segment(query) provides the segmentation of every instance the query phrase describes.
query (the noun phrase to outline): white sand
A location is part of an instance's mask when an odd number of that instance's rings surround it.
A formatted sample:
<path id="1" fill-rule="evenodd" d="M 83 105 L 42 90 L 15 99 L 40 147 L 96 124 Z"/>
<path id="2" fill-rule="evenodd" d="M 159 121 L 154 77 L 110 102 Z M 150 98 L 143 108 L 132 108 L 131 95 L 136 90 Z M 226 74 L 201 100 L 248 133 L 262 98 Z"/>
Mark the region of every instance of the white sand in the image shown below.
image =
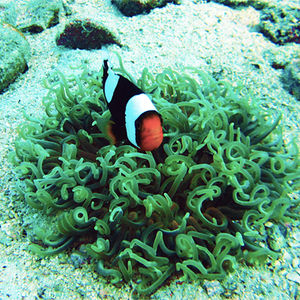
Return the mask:
<path id="1" fill-rule="evenodd" d="M 109 45 L 103 50 L 84 51 L 58 48 L 55 43 L 55 36 L 64 26 L 65 19 L 61 18 L 61 24 L 36 35 L 26 35 L 32 49 L 32 55 L 27 72 L 19 77 L 0 97 L 0 238 L 0 299 L 32 299 L 39 294 L 42 299 L 104 299 L 106 294 L 108 299 L 131 299 L 132 290 L 129 285 L 118 289 L 108 284 L 91 271 L 91 266 L 85 264 L 82 269 L 76 269 L 70 264 L 66 253 L 40 260 L 26 250 L 30 242 L 22 232 L 23 222 L 28 222 L 36 212 L 20 203 L 14 203 L 11 166 L 7 159 L 8 152 L 12 150 L 17 126 L 24 120 L 22 110 L 35 116 L 43 113 L 41 101 L 46 92 L 40 82 L 56 69 L 66 73 L 73 73 L 68 66 L 77 65 L 87 59 L 90 69 L 99 70 L 106 51 L 117 50 L 121 55 L 126 69 L 137 79 L 145 66 L 153 73 L 157 73 L 169 66 L 180 71 L 185 66 L 196 66 L 209 73 L 220 73 L 223 69 L 222 76 L 234 84 L 239 80 L 243 82 L 246 92 L 250 91 L 255 95 L 262 99 L 262 106 L 274 109 L 283 113 L 286 139 L 299 134 L 299 103 L 284 89 L 280 80 L 281 70 L 274 70 L 266 59 L 266 51 L 284 50 L 280 53 L 299 51 L 299 46 L 278 47 L 253 30 L 259 21 L 259 12 L 252 7 L 236 10 L 214 3 L 202 4 L 186 0 L 180 5 L 169 5 L 161 9 L 156 9 L 148 15 L 142 15 L 130 18 L 124 16 L 108 1 L 90 1 L 76 0 L 71 6 L 73 13 L 73 17 L 90 19 L 104 24 L 114 32 L 124 46 Z M 289 289 L 294 289 L 297 278 L 291 266 L 280 267 L 284 262 L 279 259 L 279 266 L 274 273 L 267 267 L 257 269 L 240 266 L 239 272 L 229 276 L 228 280 L 235 291 L 234 299 L 270 299 L 274 296 L 280 299 L 289 299 Z M 191 295 L 198 299 L 207 299 L 207 295 L 200 283 L 179 285 L 173 282 L 170 286 L 166 285 L 151 297 L 155 299 L 190 299 Z M 299 253 L 299 248 L 291 248 L 288 252 L 291 263 Z M 216 299 L 221 295 L 216 282 Z M 293 232 L 294 238 L 299 237 L 299 232 Z M 14 211 L 14 207 L 19 207 L 17 215 Z M 255 68 L 253 64 L 259 64 L 259 69 Z"/>

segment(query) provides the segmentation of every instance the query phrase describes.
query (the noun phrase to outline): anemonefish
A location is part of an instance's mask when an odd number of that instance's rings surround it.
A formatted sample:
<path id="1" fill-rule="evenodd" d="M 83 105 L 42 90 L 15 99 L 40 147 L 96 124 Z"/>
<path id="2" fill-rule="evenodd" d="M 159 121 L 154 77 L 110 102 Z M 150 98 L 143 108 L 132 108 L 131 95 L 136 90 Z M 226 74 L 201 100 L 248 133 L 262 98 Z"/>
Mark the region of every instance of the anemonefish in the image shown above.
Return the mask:
<path id="1" fill-rule="evenodd" d="M 106 102 L 111 113 L 112 122 L 109 124 L 107 133 L 113 142 L 114 143 L 119 140 L 127 140 L 136 147 L 144 151 L 152 151 L 159 147 L 163 140 L 162 120 L 161 116 L 150 99 L 145 93 L 129 80 L 122 76 L 113 72 L 111 68 L 108 64 L 108 60 L 104 60 L 103 65 L 103 89 Z"/>

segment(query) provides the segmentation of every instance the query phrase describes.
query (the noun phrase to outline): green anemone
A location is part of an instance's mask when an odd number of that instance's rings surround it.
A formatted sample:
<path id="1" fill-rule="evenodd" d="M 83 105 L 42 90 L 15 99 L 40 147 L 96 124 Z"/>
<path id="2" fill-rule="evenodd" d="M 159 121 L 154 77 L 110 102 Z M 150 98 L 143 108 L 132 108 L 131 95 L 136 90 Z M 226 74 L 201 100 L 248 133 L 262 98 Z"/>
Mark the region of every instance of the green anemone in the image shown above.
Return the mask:
<path id="1" fill-rule="evenodd" d="M 288 195 L 299 187 L 299 163 L 297 146 L 293 141 L 288 148 L 283 141 L 279 115 L 275 116 L 259 108 L 257 101 L 242 94 L 240 84 L 234 89 L 228 82 L 218 81 L 196 68 L 190 68 L 181 73 L 168 69 L 154 77 L 146 68 L 137 83 L 145 92 L 150 94 L 163 119 L 164 140 L 162 146 L 153 152 L 140 153 L 133 147 L 123 142 L 111 146 L 105 131 L 105 125 L 111 116 L 104 101 L 100 72 L 90 72 L 84 67 L 80 75 L 68 77 L 59 72 L 51 83 L 45 82 L 48 93 L 43 100 L 46 116 L 40 120 L 34 120 L 27 116 L 28 121 L 20 126 L 13 159 L 19 176 L 18 191 L 28 204 L 43 213 L 52 216 L 56 225 L 50 234 L 40 233 L 41 244 L 31 245 L 31 250 L 41 256 L 54 254 L 67 248 L 85 244 L 86 254 L 92 257 L 98 273 L 114 283 L 133 281 L 139 294 L 151 294 L 173 274 L 180 274 L 184 280 L 209 279 L 222 279 L 229 272 L 234 270 L 242 259 L 249 263 L 264 262 L 267 258 L 276 259 L 279 254 L 269 249 L 259 229 L 266 221 L 285 222 L 293 217 L 292 210 L 299 202 Z M 119 72 L 130 78 L 120 59 Z"/>

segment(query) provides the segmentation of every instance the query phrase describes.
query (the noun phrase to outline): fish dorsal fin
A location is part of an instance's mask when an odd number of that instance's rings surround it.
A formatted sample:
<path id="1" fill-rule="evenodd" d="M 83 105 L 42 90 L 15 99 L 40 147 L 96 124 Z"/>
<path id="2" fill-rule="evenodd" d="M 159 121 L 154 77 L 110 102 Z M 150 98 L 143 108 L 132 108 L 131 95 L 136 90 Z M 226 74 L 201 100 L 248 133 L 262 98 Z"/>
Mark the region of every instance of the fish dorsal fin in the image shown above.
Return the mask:
<path id="1" fill-rule="evenodd" d="M 103 63 L 103 85 L 104 93 L 107 103 L 110 103 L 111 101 L 115 90 L 120 78 L 120 76 L 115 73 L 114 73 L 109 64 L 109 62 L 108 60 L 104 60 Z"/>

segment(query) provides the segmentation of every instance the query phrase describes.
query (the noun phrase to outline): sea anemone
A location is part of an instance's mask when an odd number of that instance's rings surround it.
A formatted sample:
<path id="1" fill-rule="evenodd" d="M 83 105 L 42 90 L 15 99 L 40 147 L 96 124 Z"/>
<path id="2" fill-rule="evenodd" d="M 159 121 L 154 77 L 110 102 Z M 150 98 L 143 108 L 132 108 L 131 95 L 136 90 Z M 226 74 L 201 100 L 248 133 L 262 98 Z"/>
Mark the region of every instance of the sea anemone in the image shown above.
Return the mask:
<path id="1" fill-rule="evenodd" d="M 293 141 L 288 146 L 283 142 L 280 115 L 274 116 L 268 111 L 261 110 L 257 99 L 243 94 L 241 84 L 234 88 L 226 81 L 217 81 L 201 70 L 190 68 L 181 73 L 168 69 L 154 77 L 146 68 L 137 82 L 138 86 L 151 96 L 163 119 L 164 141 L 160 148 L 152 152 L 140 152 L 129 144 L 110 145 L 105 132 L 105 125 L 111 116 L 104 101 L 100 72 L 90 72 L 84 67 L 82 73 L 67 78 L 59 72 L 56 80 L 44 83 L 49 92 L 43 100 L 46 114 L 42 120 L 36 120 L 27 116 L 28 121 L 20 126 L 12 158 L 19 176 L 18 190 L 23 199 L 42 214 L 52 216 L 56 225 L 51 233 L 39 232 L 40 244 L 31 244 L 30 249 L 40 256 L 55 254 L 69 247 L 79 248 L 82 253 L 91 257 L 97 272 L 113 283 L 132 281 L 138 294 L 151 294 L 173 274 L 182 275 L 182 280 L 210 279 L 221 279 L 238 267 L 237 262 L 243 260 L 251 264 L 264 262 L 267 258 L 276 259 L 279 254 L 268 248 L 266 237 L 261 229 L 267 221 L 278 222 L 291 221 L 295 216 L 291 210 L 300 202 L 288 195 L 299 187 L 299 163 L 297 146 Z M 120 58 L 119 72 L 124 76 L 131 77 L 125 70 Z"/>

